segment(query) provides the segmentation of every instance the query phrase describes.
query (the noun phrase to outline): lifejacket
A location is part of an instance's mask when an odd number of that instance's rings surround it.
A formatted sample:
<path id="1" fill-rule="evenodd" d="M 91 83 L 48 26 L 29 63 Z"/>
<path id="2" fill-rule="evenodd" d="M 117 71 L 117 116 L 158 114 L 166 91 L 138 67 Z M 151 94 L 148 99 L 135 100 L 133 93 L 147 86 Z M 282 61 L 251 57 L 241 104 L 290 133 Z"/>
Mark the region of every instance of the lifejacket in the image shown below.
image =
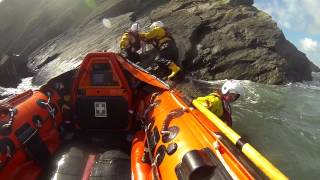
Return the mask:
<path id="1" fill-rule="evenodd" d="M 213 113 L 219 117 L 222 120 L 229 126 L 231 127 L 232 123 L 231 108 L 230 104 L 225 100 L 224 100 L 222 95 L 218 92 L 214 92 L 204 97 L 198 97 L 196 100 L 201 104 L 207 108 Z"/>
<path id="2" fill-rule="evenodd" d="M 140 33 L 134 33 L 130 31 L 128 32 L 129 36 L 129 40 L 131 47 L 131 50 L 134 52 L 138 51 L 141 47 L 141 40 L 139 34 Z M 134 49 L 132 49 L 133 46 Z"/>
<path id="3" fill-rule="evenodd" d="M 121 39 L 120 44 L 120 48 L 122 49 L 126 49 L 127 51 L 134 52 L 138 51 L 141 47 L 141 41 L 140 37 L 138 33 L 134 33 L 130 31 L 124 33 Z"/>
<path id="4" fill-rule="evenodd" d="M 160 49 L 163 44 L 170 42 L 175 43 L 174 39 L 173 38 L 171 33 L 168 28 L 156 27 L 148 32 L 144 32 L 140 33 L 140 38 L 141 36 L 142 40 L 152 44 L 155 48 Z"/>

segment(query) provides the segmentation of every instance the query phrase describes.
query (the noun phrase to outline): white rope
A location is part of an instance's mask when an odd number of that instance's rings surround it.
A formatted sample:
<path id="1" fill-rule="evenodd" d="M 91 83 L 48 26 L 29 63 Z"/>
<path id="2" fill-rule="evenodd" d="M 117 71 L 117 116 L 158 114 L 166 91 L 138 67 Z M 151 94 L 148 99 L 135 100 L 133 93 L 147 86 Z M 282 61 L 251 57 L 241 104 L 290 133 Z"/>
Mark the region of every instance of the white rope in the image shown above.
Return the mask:
<path id="1" fill-rule="evenodd" d="M 239 179 L 236 174 L 232 171 L 229 165 L 227 164 L 219 150 L 220 144 L 219 146 L 218 140 L 217 138 L 217 142 L 216 140 L 213 145 L 214 147 L 215 153 L 218 158 L 225 168 L 228 173 L 229 173 L 233 180 L 237 180 Z"/>

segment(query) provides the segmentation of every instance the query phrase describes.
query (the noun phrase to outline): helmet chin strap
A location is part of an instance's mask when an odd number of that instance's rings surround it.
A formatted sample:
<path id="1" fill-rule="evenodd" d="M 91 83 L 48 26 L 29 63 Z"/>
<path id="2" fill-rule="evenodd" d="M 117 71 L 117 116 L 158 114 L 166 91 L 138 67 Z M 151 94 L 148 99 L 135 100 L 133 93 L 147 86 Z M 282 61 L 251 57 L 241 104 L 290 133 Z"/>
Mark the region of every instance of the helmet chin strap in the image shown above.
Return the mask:
<path id="1" fill-rule="evenodd" d="M 228 95 L 224 95 L 224 100 L 229 103 L 230 103 L 234 102 L 232 101 L 230 96 L 227 94 Z"/>
<path id="2" fill-rule="evenodd" d="M 232 93 L 226 93 L 228 94 L 224 95 L 224 100 L 229 103 L 235 102 L 240 96 L 239 94 L 235 94 L 235 96 L 233 95 L 230 94 Z"/>

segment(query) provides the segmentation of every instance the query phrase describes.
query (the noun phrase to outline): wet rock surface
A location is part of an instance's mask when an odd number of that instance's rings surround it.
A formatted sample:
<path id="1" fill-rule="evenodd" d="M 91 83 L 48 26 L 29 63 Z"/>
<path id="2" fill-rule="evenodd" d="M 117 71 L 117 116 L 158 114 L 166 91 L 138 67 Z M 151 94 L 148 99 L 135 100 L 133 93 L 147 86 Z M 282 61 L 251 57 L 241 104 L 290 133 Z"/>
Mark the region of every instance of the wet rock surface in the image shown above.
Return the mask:
<path id="1" fill-rule="evenodd" d="M 26 57 L 20 56 L 12 56 L 4 55 L 0 60 L 0 82 L 1 86 L 6 87 L 15 87 L 21 82 L 21 78 L 34 75 L 29 70 L 27 67 L 26 60 L 25 62 Z"/>
<path id="2" fill-rule="evenodd" d="M 268 84 L 282 84 L 293 81 L 311 80 L 311 70 L 309 61 L 303 53 L 297 50 L 295 46 L 285 39 L 284 35 L 269 15 L 252 6 L 253 0 L 149 0 L 121 1 L 115 0 L 97 1 L 96 5 L 81 22 L 69 28 L 64 28 L 64 32 L 39 47 L 28 56 L 28 67 L 36 73 L 33 82 L 37 84 L 43 84 L 51 78 L 76 67 L 80 64 L 83 58 L 88 52 L 105 50 L 117 52 L 121 34 L 129 28 L 133 21 L 137 21 L 144 27 L 148 27 L 153 21 L 161 20 L 170 28 L 178 46 L 180 57 L 179 62 L 190 77 L 207 80 L 226 79 L 245 79 Z M 110 27 L 106 28 L 101 21 L 107 17 L 111 23 Z"/>

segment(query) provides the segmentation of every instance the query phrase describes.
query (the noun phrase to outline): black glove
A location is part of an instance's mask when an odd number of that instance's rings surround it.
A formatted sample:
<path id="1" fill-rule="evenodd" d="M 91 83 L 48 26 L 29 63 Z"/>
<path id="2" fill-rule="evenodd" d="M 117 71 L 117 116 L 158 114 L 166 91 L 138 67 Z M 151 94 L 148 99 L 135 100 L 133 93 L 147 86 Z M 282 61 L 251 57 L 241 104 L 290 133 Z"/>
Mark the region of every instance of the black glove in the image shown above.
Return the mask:
<path id="1" fill-rule="evenodd" d="M 128 54 L 126 50 L 125 49 L 121 49 L 120 52 L 121 55 L 125 58 L 129 57 L 128 56 Z"/>

